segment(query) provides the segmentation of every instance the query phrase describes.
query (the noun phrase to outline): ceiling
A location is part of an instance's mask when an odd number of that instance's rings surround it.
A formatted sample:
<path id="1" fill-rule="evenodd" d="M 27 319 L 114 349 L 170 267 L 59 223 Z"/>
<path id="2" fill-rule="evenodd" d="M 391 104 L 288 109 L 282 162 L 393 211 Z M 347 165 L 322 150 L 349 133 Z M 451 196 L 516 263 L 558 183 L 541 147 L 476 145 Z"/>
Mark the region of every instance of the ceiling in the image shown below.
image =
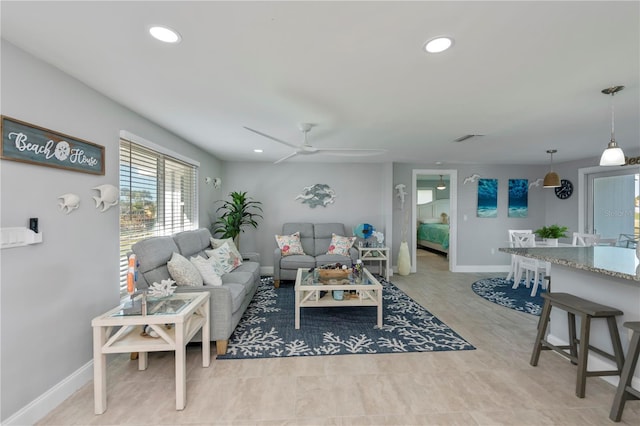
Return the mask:
<path id="1" fill-rule="evenodd" d="M 186 2 L 143 1 L 137 2 L 15 2 L 1 1 L 1 37 L 71 75 L 110 98 L 226 161 L 274 161 L 291 153 L 293 149 L 243 129 L 248 126 L 294 144 L 303 142 L 297 123 L 306 122 L 317 124 L 307 136 L 313 146 L 387 149 L 386 154 L 366 157 L 296 156 L 290 162 L 320 161 L 454 163 L 483 164 L 548 164 L 547 149 L 556 148 L 555 163 L 600 156 L 610 137 L 612 99 L 599 92 L 608 86 L 623 85 L 627 87 L 613 98 L 617 141 L 626 152 L 640 149 L 640 2 L 452 2 Z M 177 45 L 162 44 L 149 36 L 146 29 L 154 23 L 176 28 L 183 40 Z M 454 46 L 444 53 L 427 55 L 422 48 L 426 39 L 445 34 L 455 38 Z M 467 134 L 484 134 L 461 143 L 453 140 Z"/>

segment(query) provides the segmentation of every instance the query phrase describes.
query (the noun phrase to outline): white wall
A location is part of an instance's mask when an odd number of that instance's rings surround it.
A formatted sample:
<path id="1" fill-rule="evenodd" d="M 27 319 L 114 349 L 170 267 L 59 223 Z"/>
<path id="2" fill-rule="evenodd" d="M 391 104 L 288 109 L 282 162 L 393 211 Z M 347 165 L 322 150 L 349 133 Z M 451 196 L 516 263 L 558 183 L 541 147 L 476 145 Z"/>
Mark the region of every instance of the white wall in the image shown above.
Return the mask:
<path id="1" fill-rule="evenodd" d="M 246 191 L 254 200 L 262 202 L 264 220 L 260 221 L 257 229 L 247 228 L 241 236 L 240 244 L 242 251 L 256 251 L 260 253 L 262 266 L 268 271 L 272 271 L 273 263 L 273 251 L 276 246 L 274 235 L 282 233 L 282 224 L 286 222 L 336 222 L 345 224 L 347 235 L 352 235 L 352 228 L 359 223 L 370 223 L 379 231 L 388 234 L 386 219 L 391 216 L 389 212 L 392 194 L 390 179 L 390 164 L 299 163 L 285 162 L 279 164 L 244 162 L 226 162 L 226 194 L 232 191 Z M 336 192 L 335 202 L 325 207 L 312 208 L 294 198 L 303 192 L 304 187 L 317 183 L 327 184 Z"/>
<path id="2" fill-rule="evenodd" d="M 1 324 L 1 422 L 18 413 L 20 424 L 37 420 L 38 404 L 25 411 L 24 407 L 39 398 L 41 408 L 56 403 L 54 396 L 47 397 L 49 390 L 72 376 L 91 377 L 92 343 L 90 319 L 118 304 L 119 245 L 118 207 L 102 213 L 95 208 L 93 187 L 106 183 L 118 185 L 118 146 L 120 130 L 125 130 L 201 162 L 199 185 L 200 194 L 200 224 L 207 226 L 209 208 L 220 192 L 204 185 L 204 176 L 220 176 L 223 168 L 217 159 L 110 100 L 58 70 L 47 65 L 2 39 L 1 54 L 1 114 L 105 146 L 106 175 L 98 176 L 4 160 L 0 161 L 2 227 L 27 226 L 29 217 L 37 217 L 45 240 L 42 244 L 1 250 L 0 320 Z M 66 216 L 57 209 L 57 196 L 69 192 L 81 195 L 80 208 Z M 65 391 L 73 391 L 73 384 L 66 383 Z"/>

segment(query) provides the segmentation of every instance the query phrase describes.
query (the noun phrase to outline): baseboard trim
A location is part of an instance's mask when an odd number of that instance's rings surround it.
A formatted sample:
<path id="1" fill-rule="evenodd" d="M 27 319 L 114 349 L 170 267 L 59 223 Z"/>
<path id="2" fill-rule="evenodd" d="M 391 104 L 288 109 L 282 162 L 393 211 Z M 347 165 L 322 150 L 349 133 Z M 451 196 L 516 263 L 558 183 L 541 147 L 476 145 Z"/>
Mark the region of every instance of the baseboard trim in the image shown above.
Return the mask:
<path id="1" fill-rule="evenodd" d="M 33 425 L 54 409 L 75 392 L 83 386 L 93 379 L 93 359 L 41 395 L 4 421 L 2 425 Z"/>
<path id="2" fill-rule="evenodd" d="M 501 273 L 505 273 L 509 272 L 510 266 L 508 265 L 454 265 L 452 272 L 473 273 L 494 273 L 492 272 Z"/>

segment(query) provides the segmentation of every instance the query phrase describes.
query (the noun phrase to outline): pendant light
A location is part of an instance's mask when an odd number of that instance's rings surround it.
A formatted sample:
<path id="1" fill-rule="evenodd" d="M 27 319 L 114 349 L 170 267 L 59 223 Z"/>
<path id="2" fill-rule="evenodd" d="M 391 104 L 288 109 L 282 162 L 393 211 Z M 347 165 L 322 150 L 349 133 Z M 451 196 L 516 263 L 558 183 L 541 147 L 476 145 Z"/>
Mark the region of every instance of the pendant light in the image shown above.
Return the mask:
<path id="1" fill-rule="evenodd" d="M 625 86 L 614 86 L 602 90 L 601 93 L 612 96 L 611 107 L 611 138 L 606 149 L 603 151 L 599 165 L 602 166 L 611 166 L 624 165 L 626 161 L 623 151 L 617 144 L 615 140 L 614 125 L 614 111 L 613 98 L 614 94 L 622 90 Z"/>
<path id="2" fill-rule="evenodd" d="M 551 188 L 560 187 L 560 179 L 558 174 L 553 171 L 553 154 L 558 151 L 554 149 L 545 151 L 550 154 L 551 158 L 550 163 L 550 170 L 545 176 L 543 182 L 543 188 Z"/>
<path id="3" fill-rule="evenodd" d="M 443 190 L 447 188 L 446 187 L 444 180 L 443 182 L 443 175 L 440 175 L 440 181 L 436 188 L 439 190 Z"/>

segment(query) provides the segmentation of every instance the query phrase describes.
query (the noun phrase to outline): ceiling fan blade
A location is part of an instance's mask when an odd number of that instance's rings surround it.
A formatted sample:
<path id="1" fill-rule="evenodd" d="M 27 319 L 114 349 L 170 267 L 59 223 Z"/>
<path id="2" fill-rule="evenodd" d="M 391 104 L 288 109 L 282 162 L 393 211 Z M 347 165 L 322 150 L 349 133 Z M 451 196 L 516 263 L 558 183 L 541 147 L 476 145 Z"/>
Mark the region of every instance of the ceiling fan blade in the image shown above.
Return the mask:
<path id="1" fill-rule="evenodd" d="M 298 154 L 298 152 L 296 151 L 274 162 L 274 164 L 277 164 L 282 162 Z"/>
<path id="2" fill-rule="evenodd" d="M 379 155 L 388 151 L 385 149 L 368 149 L 346 148 L 317 148 L 317 153 L 323 153 L 328 155 L 349 156 L 368 156 Z"/>
<path id="3" fill-rule="evenodd" d="M 257 134 L 272 140 L 283 144 L 293 148 L 298 149 L 300 145 L 295 145 L 279 139 L 267 134 L 261 132 L 257 130 L 244 126 L 242 126 L 246 129 Z"/>

